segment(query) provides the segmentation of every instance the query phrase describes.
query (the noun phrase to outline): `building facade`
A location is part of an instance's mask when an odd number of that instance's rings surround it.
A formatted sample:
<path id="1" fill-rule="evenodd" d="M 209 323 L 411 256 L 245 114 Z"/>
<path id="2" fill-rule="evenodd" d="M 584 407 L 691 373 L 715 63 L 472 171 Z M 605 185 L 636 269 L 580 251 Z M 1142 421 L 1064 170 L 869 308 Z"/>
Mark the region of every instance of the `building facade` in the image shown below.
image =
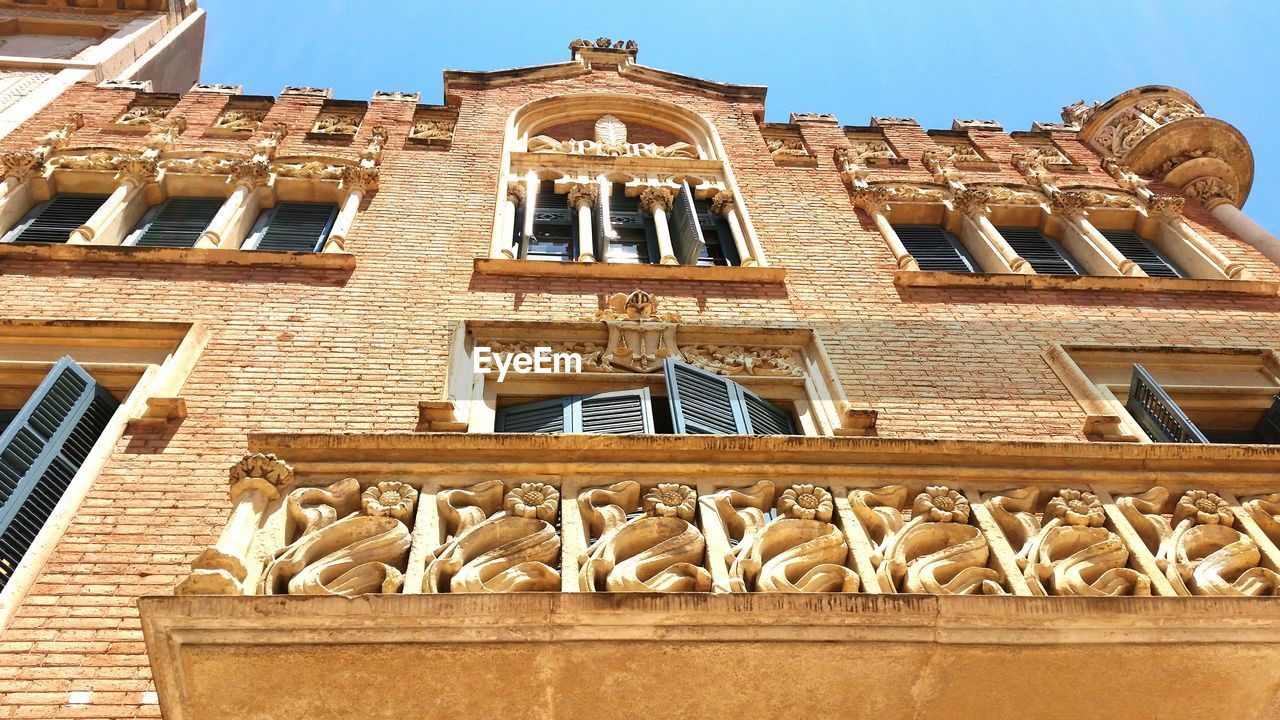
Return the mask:
<path id="1" fill-rule="evenodd" d="M 0 523 L 0 717 L 215 718 L 876 716 L 885 718 L 1134 717 L 1217 714 L 1266 719 L 1280 710 L 1280 358 L 1280 242 L 1242 214 L 1254 159 L 1243 136 L 1174 87 L 1142 87 L 1019 132 L 979 119 L 928 132 L 908 117 L 843 126 L 833 115 L 795 113 L 788 124 L 763 123 L 765 89 L 702 80 L 639 64 L 635 42 L 573 41 L 568 62 L 497 72 L 446 72 L 442 104 L 392 90 L 357 103 L 306 86 L 259 98 L 231 86 L 195 85 L 179 96 L 134 83 L 76 83 L 5 137 L 0 256 L 6 300 L 0 327 L 0 465 L 6 492 Z"/>

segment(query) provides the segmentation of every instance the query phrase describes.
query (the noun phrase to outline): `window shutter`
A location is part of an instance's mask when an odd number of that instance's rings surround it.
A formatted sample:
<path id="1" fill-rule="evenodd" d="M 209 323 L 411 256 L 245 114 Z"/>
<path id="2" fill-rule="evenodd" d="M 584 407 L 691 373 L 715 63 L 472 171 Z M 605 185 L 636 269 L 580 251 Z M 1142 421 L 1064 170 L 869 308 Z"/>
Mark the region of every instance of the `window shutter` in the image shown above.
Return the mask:
<path id="1" fill-rule="evenodd" d="M 225 201 L 217 198 L 173 198 L 152 209 L 125 243 L 142 247 L 164 247 L 187 248 L 193 247 L 200 234 L 207 228 Z"/>
<path id="2" fill-rule="evenodd" d="M 0 436 L 0 588 L 4 584 L 45 523 L 117 408 L 119 403 L 68 356 L 57 363 L 25 405 Z"/>
<path id="3" fill-rule="evenodd" d="M 574 397 L 566 397 L 505 407 L 498 410 L 495 419 L 495 431 L 509 433 L 541 433 L 556 434 L 568 432 L 572 424 L 570 408 Z"/>
<path id="4" fill-rule="evenodd" d="M 1135 363 L 1128 396 L 1125 407 L 1154 442 L 1192 443 L 1206 443 L 1210 442 L 1167 393 L 1141 365 Z"/>
<path id="5" fill-rule="evenodd" d="M 318 252 L 322 247 L 336 218 L 338 208 L 336 204 L 324 203 L 282 202 L 271 210 L 272 214 L 253 249 L 265 251 L 296 252 Z"/>
<path id="6" fill-rule="evenodd" d="M 21 223 L 7 234 L 3 240 L 18 243 L 43 243 L 47 244 L 66 243 L 71 232 L 84 225 L 102 205 L 107 196 L 60 194 L 50 200 L 38 205 L 25 217 Z"/>
<path id="7" fill-rule="evenodd" d="M 651 410 L 649 388 L 576 397 L 572 405 L 572 431 L 593 434 L 636 434 L 653 433 L 654 425 Z"/>
<path id="8" fill-rule="evenodd" d="M 669 225 L 676 258 L 683 265 L 696 265 L 705 248 L 705 243 L 691 190 L 686 181 L 681 184 L 680 190 L 674 201 L 669 218 Z"/>
<path id="9" fill-rule="evenodd" d="M 791 418 L 787 413 L 743 387 L 738 386 L 740 391 L 751 434 L 756 435 L 795 435 L 794 425 Z"/>
<path id="10" fill-rule="evenodd" d="M 1131 260 L 1151 277 L 1185 277 L 1184 273 L 1167 258 L 1143 238 L 1131 231 L 1115 231 L 1109 230 L 1100 232 L 1122 255 Z"/>
<path id="11" fill-rule="evenodd" d="M 1082 269 L 1076 262 L 1054 239 L 1043 233 L 1040 229 L 1031 227 L 1000 227 L 998 231 L 1019 256 L 1025 259 L 1038 274 L 1053 275 L 1085 275 Z"/>
<path id="12" fill-rule="evenodd" d="M 977 266 L 958 239 L 939 225 L 894 225 L 893 228 L 905 248 L 917 262 L 921 270 L 972 273 L 977 271 Z"/>
<path id="13" fill-rule="evenodd" d="M 703 371 L 669 357 L 663 364 L 674 429 L 677 434 L 715 434 L 724 435 L 749 434 L 748 422 L 736 383 L 726 378 Z"/>
<path id="14" fill-rule="evenodd" d="M 1255 429 L 1262 443 L 1269 444 L 1280 444 L 1280 394 L 1273 397 L 1273 403 L 1260 420 Z"/>

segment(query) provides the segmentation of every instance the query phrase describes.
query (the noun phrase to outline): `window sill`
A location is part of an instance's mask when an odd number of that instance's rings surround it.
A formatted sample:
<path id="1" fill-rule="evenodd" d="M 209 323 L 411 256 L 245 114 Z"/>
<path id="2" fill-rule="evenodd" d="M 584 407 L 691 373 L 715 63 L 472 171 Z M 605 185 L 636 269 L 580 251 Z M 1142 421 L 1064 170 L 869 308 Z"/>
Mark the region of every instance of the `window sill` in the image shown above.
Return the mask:
<path id="1" fill-rule="evenodd" d="M 353 270 L 356 262 L 353 254 L 345 252 L 307 253 L 197 248 L 183 248 L 56 244 L 20 244 L 2 243 L 0 247 L 0 263 L 6 260 L 95 262 L 142 263 L 160 263 L 194 265 L 217 265 L 279 267 L 287 268 Z"/>
<path id="2" fill-rule="evenodd" d="M 769 267 L 654 265 L 564 262 L 550 262 L 492 258 L 475 258 L 474 269 L 477 274 L 508 276 L 593 278 L 621 278 L 643 280 L 683 280 L 715 282 L 781 283 L 785 277 L 785 268 Z"/>
<path id="3" fill-rule="evenodd" d="M 1183 292 L 1228 293 L 1261 296 L 1274 296 L 1280 293 L 1280 281 L 1110 276 L 1060 276 L 1005 273 L 962 273 L 931 271 L 897 270 L 894 276 L 895 285 L 902 287 L 959 287 L 1088 291 L 1147 292 Z"/>

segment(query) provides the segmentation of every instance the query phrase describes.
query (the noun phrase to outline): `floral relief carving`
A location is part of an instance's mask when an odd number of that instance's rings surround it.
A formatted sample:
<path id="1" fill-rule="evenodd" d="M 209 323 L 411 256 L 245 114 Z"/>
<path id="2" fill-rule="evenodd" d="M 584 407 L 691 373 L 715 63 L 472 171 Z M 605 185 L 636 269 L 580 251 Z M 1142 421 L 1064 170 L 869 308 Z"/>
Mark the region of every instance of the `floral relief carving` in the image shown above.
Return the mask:
<path id="1" fill-rule="evenodd" d="M 41 175 L 45 167 L 45 161 L 42 154 L 30 151 L 7 151 L 0 155 L 0 164 L 3 168 L 3 176 L 25 179 Z"/>
<path id="2" fill-rule="evenodd" d="M 1041 205 L 1051 200 L 1044 194 L 1022 188 L 1003 185 L 982 185 L 981 190 L 987 194 L 988 198 L 986 202 L 993 205 Z"/>
<path id="3" fill-rule="evenodd" d="M 170 105 L 136 105 L 125 111 L 116 121 L 116 125 L 145 127 L 150 126 L 165 118 L 174 107 Z"/>
<path id="4" fill-rule="evenodd" d="M 451 140 L 456 122 L 448 120 L 416 120 L 413 125 L 408 136 L 411 140 Z"/>
<path id="5" fill-rule="evenodd" d="M 1244 509 L 1273 544 L 1280 545 L 1280 493 L 1247 498 L 1241 503 Z"/>
<path id="6" fill-rule="evenodd" d="M 853 490 L 848 497 L 854 515 L 875 545 L 872 561 L 882 585 L 898 592 L 939 594 L 943 595 L 974 594 L 997 595 L 1006 593 L 997 571 L 989 566 L 990 548 L 983 533 L 970 523 L 970 503 L 964 495 L 945 486 L 931 486 L 916 495 L 910 506 L 910 520 L 904 523 L 909 493 L 905 486 L 893 485 L 874 490 Z"/>
<path id="7" fill-rule="evenodd" d="M 272 166 L 275 173 L 281 177 L 298 178 L 316 180 L 341 180 L 350 165 L 336 163 L 319 159 L 299 159 L 277 162 Z"/>
<path id="8" fill-rule="evenodd" d="M 983 498 L 992 515 L 1015 551 L 1018 564 L 1033 594 L 1083 596 L 1151 595 L 1151 581 L 1146 575 L 1128 567 L 1130 553 L 1119 536 L 1105 527 L 1106 517 L 1101 501 L 1094 493 L 1073 489 L 1062 489 L 1049 499 L 1041 514 L 1037 516 L 1041 491 L 1033 486 Z"/>
<path id="9" fill-rule="evenodd" d="M 243 161 L 242 157 L 217 154 L 204 154 L 193 157 L 175 158 L 168 158 L 161 161 L 160 166 L 167 172 L 193 174 L 229 174 L 237 163 Z"/>
<path id="10" fill-rule="evenodd" d="M 131 157 L 130 153 L 108 148 L 80 148 L 69 150 L 64 154 L 56 155 L 48 161 L 50 166 L 70 170 L 87 170 L 116 171 L 127 158 Z"/>
<path id="11" fill-rule="evenodd" d="M 1180 196 L 1154 196 L 1149 199 L 1147 207 L 1149 214 L 1153 217 L 1157 218 L 1170 217 L 1177 217 L 1181 215 L 1185 204 L 1185 198 Z"/>
<path id="12" fill-rule="evenodd" d="M 1123 156 L 1157 127 L 1142 115 L 1132 110 L 1127 110 L 1118 114 L 1101 129 L 1096 134 L 1094 141 L 1110 154 L 1118 156 Z"/>
<path id="13" fill-rule="evenodd" d="M 470 487 L 445 490 L 438 493 L 437 502 L 447 541 L 433 553 L 427 564 L 423 591 L 431 593 L 552 591 L 560 589 L 560 574 L 557 569 L 560 551 L 560 539 L 554 523 L 559 510 L 560 494 L 553 486 L 540 483 L 524 483 L 505 492 L 502 481 L 489 480 Z"/>
<path id="14" fill-rule="evenodd" d="M 771 155 L 775 159 L 782 157 L 807 157 L 809 154 L 802 139 L 796 138 L 775 137 L 771 138 L 766 137 L 766 146 Z"/>
<path id="15" fill-rule="evenodd" d="M 528 141 L 528 153 L 552 153 L 622 157 L 668 158 L 679 159 L 697 159 L 699 155 L 696 147 L 688 143 L 679 142 L 666 146 L 661 146 L 654 143 L 628 143 L 626 125 L 613 115 L 605 115 L 598 119 L 595 128 L 595 137 L 592 141 L 571 139 L 562 141 L 545 135 L 538 135 Z"/>
<path id="16" fill-rule="evenodd" d="M 412 516 L 418 492 L 404 483 L 381 483 L 362 492 L 357 479 L 348 478 L 323 488 L 303 488 L 292 491 L 285 499 L 286 517 L 285 546 L 275 554 L 262 578 L 259 589 L 260 594 L 335 595 L 351 597 L 367 593 L 392 593 L 400 590 L 412 537 L 406 523 Z"/>
<path id="17" fill-rule="evenodd" d="M 1182 190 L 1183 194 L 1196 200 L 1203 205 L 1209 205 L 1226 201 L 1236 203 L 1237 193 L 1235 187 L 1222 179 L 1214 177 L 1203 177 L 1188 183 Z"/>
<path id="18" fill-rule="evenodd" d="M 774 505 L 775 485 L 768 481 L 760 481 L 749 488 L 720 490 L 706 499 L 721 522 L 731 546 L 725 559 L 729 566 L 729 590 L 737 592 L 857 592 L 860 583 L 858 576 L 848 567 L 849 547 L 842 532 L 831 522 L 834 509 L 833 497 L 826 489 L 808 483 L 791 485 L 779 494 Z"/>
<path id="19" fill-rule="evenodd" d="M 265 108 L 260 109 L 243 108 L 239 109 L 229 109 L 220 114 L 211 127 L 222 130 L 240 132 L 252 132 L 259 127 L 267 112 Z"/>
<path id="20" fill-rule="evenodd" d="M 952 164 L 965 163 L 982 163 L 986 162 L 972 143 L 962 141 L 946 141 L 938 143 L 942 161 Z"/>
<path id="21" fill-rule="evenodd" d="M 1230 504 L 1219 495 L 1203 490 L 1187 490 L 1172 504 L 1173 495 L 1165 487 L 1156 487 L 1140 495 L 1118 498 L 1116 504 L 1157 560 L 1176 591 L 1187 595 L 1243 596 L 1280 596 L 1280 575 L 1262 565 L 1261 549 L 1249 536 L 1235 528 L 1236 516 Z"/>
<path id="22" fill-rule="evenodd" d="M 691 487 L 675 483 L 662 483 L 645 493 L 642 501 L 640 484 L 633 480 L 579 492 L 578 503 L 584 526 L 590 535 L 588 548 L 579 569 L 579 588 L 584 591 L 615 591 L 672 592 L 707 591 L 711 590 L 711 574 L 704 568 L 705 540 L 700 530 L 694 525 L 696 494 Z"/>
<path id="23" fill-rule="evenodd" d="M 355 135 L 359 129 L 363 116 L 359 114 L 332 112 L 322 112 L 317 118 L 310 132 L 317 134 L 330 135 Z"/>
<path id="24" fill-rule="evenodd" d="M 790 348 L 770 348 L 700 344 L 680 346 L 679 351 L 685 362 L 710 372 L 723 375 L 736 375 L 790 377 L 804 377 L 798 352 Z"/>

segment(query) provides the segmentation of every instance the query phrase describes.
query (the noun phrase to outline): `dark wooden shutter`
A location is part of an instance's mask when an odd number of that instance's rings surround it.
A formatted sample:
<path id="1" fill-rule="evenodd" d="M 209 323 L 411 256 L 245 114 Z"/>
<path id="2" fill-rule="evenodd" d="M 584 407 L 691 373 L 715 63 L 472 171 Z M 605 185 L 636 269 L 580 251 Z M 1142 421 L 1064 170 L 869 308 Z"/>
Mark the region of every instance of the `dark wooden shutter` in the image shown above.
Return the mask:
<path id="1" fill-rule="evenodd" d="M 1210 442 L 1167 393 L 1141 365 L 1135 363 L 1128 396 L 1125 408 L 1154 442 L 1192 443 L 1206 443 Z"/>
<path id="2" fill-rule="evenodd" d="M 495 431 L 506 433 L 542 433 L 557 434 L 571 431 L 572 423 L 570 408 L 574 397 L 566 397 L 505 407 L 498 410 L 495 419 Z"/>
<path id="3" fill-rule="evenodd" d="M 567 196 L 555 193 L 550 184 L 546 183 L 534 199 L 532 234 L 528 237 L 523 237 L 518 258 L 541 261 L 566 262 L 576 260 L 577 212 L 568 207 Z"/>
<path id="4" fill-rule="evenodd" d="M 1134 232 L 1126 231 L 1107 230 L 1100 232 L 1122 255 L 1131 260 L 1152 277 L 1185 277 L 1184 273 L 1153 246 Z"/>
<path id="5" fill-rule="evenodd" d="M 66 243 L 71 232 L 84 225 L 102 205 L 108 196 L 93 195 L 59 194 L 50 200 L 36 206 L 10 235 L 15 243 L 43 243 L 47 244 Z"/>
<path id="6" fill-rule="evenodd" d="M 921 270 L 967 273 L 977 272 L 978 267 L 959 240 L 940 225 L 894 225 L 893 227 L 904 247 L 917 262 Z"/>
<path id="7" fill-rule="evenodd" d="M 264 232 L 255 249 L 264 251 L 315 252 L 320 250 L 334 223 L 338 209 L 336 204 L 323 203 L 282 202 L 275 207 Z"/>
<path id="8" fill-rule="evenodd" d="M 722 435 L 749 434 L 748 422 L 736 383 L 726 378 L 703 371 L 670 358 L 663 363 L 675 434 L 718 434 Z"/>
<path id="9" fill-rule="evenodd" d="M 1255 429 L 1260 441 L 1266 444 L 1280 444 L 1280 394 L 1273 397 L 1273 403 L 1260 420 Z"/>
<path id="10" fill-rule="evenodd" d="M 669 227 L 675 255 L 681 265 L 697 265 L 700 257 L 704 254 L 706 246 L 696 209 L 693 195 L 686 181 L 682 182 L 680 190 L 673 203 L 669 218 Z"/>
<path id="11" fill-rule="evenodd" d="M 5 583 L 46 522 L 118 406 L 118 402 L 87 373 L 67 356 L 57 363 L 25 405 L 0 436 L 0 587 Z"/>
<path id="12" fill-rule="evenodd" d="M 192 248 L 200 235 L 206 229 L 225 201 L 217 198 L 173 198 L 152 209 L 135 230 L 137 237 L 132 244 L 142 247 L 167 247 Z"/>
<path id="13" fill-rule="evenodd" d="M 1031 227 L 999 227 L 998 231 L 1019 256 L 1025 259 L 1038 274 L 1053 275 L 1084 275 L 1083 270 L 1078 264 L 1054 239 L 1043 233 L 1040 229 Z"/>
<path id="14" fill-rule="evenodd" d="M 572 406 L 572 431 L 593 434 L 637 434 L 650 433 L 654 431 L 649 388 L 575 397 Z"/>

